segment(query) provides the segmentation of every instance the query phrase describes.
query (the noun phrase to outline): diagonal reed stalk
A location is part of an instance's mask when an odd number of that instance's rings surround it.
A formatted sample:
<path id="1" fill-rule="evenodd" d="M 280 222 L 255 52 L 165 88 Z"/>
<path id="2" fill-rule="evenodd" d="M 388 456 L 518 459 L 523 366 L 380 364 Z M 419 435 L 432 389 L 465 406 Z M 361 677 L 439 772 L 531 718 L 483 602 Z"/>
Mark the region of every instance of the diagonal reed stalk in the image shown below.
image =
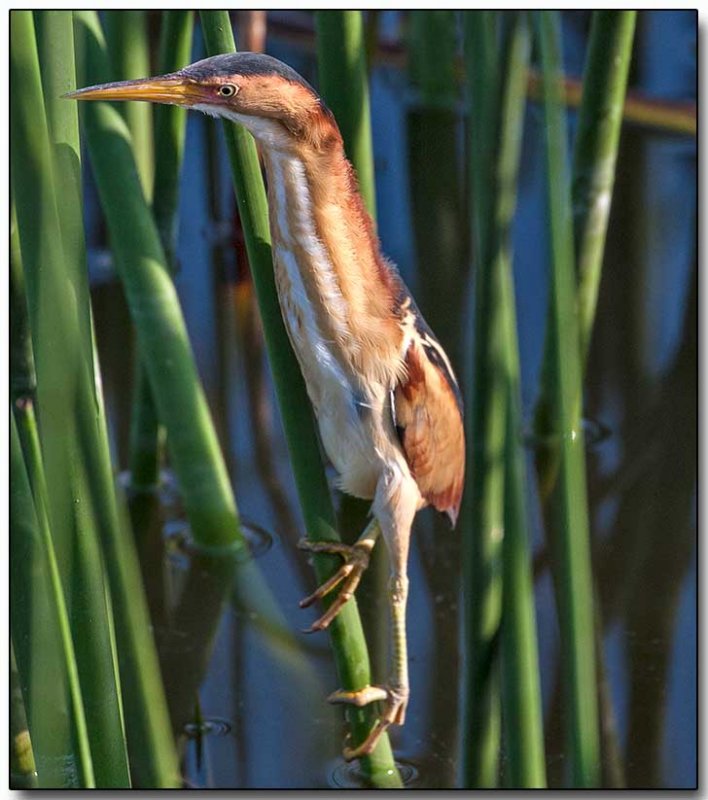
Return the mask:
<path id="1" fill-rule="evenodd" d="M 347 155 L 354 166 L 365 205 L 372 217 L 376 219 L 376 204 L 368 77 L 367 71 L 363 15 L 361 11 L 315 11 L 318 66 L 318 83 L 321 94 L 334 114 L 341 131 Z"/>
<path id="2" fill-rule="evenodd" d="M 179 178 L 182 162 L 186 127 L 186 111 L 175 106 L 159 105 L 153 109 L 153 150 L 155 154 L 152 208 L 161 242 L 171 271 L 175 273 L 176 223 L 178 200 Z M 159 425 L 145 367 L 138 361 L 130 437 L 130 471 L 132 487 L 139 490 L 156 486 L 159 477 L 160 449 L 165 430 Z M 158 74 L 173 72 L 186 65 L 190 59 L 193 25 L 193 11 L 165 11 L 162 16 L 158 62 Z M 124 74 L 117 78 L 141 77 Z M 122 106 L 149 105 L 130 103 Z M 124 12 L 111 12 L 118 15 Z"/>
<path id="3" fill-rule="evenodd" d="M 176 269 L 175 259 L 179 180 L 183 156 L 186 127 L 186 111 L 176 106 L 158 105 L 153 109 L 153 124 L 154 178 L 152 190 L 152 211 L 169 268 L 174 273 Z M 154 489 L 158 482 L 164 428 L 159 424 L 146 370 L 138 359 L 130 432 L 130 473 L 131 487 L 140 493 L 131 505 L 136 537 L 141 541 L 154 511 L 155 500 Z M 178 70 L 190 61 L 193 26 L 193 11 L 163 11 L 161 25 L 157 73 L 162 74 Z M 131 76 L 122 75 L 117 77 L 126 78 Z M 127 106 L 143 105 L 134 103 Z"/>
<path id="4" fill-rule="evenodd" d="M 548 358 L 544 375 L 549 410 L 548 427 L 539 432 L 557 448 L 558 468 L 549 496 L 549 511 L 553 533 L 551 545 L 554 557 L 566 716 L 566 735 L 572 785 L 576 787 L 596 787 L 599 777 L 599 754 L 597 688 L 594 637 L 592 574 L 585 474 L 584 436 L 581 422 L 582 396 L 578 315 L 576 309 L 576 283 L 569 170 L 567 163 L 566 122 L 561 100 L 561 67 L 559 17 L 556 12 L 539 12 L 536 18 L 542 65 L 545 122 L 544 131 L 548 181 L 551 269 L 549 320 L 547 334 Z M 548 459 L 553 448 L 539 447 L 538 460 Z"/>
<path id="5" fill-rule="evenodd" d="M 467 371 L 466 384 L 467 476 L 462 509 L 465 642 L 466 653 L 463 696 L 463 786 L 477 788 L 497 785 L 500 726 L 500 707 L 496 657 L 496 648 L 501 616 L 501 538 L 503 529 L 504 447 L 507 397 L 501 358 L 504 339 L 504 320 L 501 312 L 499 271 L 494 271 L 493 221 L 494 217 L 494 158 L 498 112 L 498 92 L 497 19 L 494 13 L 485 11 L 465 14 L 465 49 L 470 97 L 470 170 L 472 202 L 473 256 L 475 266 L 473 368 Z"/>
<path id="6" fill-rule="evenodd" d="M 119 80 L 145 77 L 151 74 L 147 18 L 147 12 L 143 10 L 109 10 L 104 12 L 103 21 L 104 31 L 114 79 Z M 131 134 L 136 164 L 145 196 L 150 200 L 152 195 L 154 167 L 154 159 L 159 150 L 154 147 L 153 132 L 153 105 L 148 103 L 122 103 L 117 106 L 119 111 L 124 118 Z"/>
<path id="7" fill-rule="evenodd" d="M 267 203 L 255 145 L 249 134 L 240 126 L 225 123 L 224 128 L 238 205 L 261 316 L 275 388 L 308 537 L 314 540 L 337 540 L 334 511 L 321 459 L 313 420 L 303 380 L 289 343 L 282 319 L 274 281 Z M 352 598 L 329 628 L 338 675 L 344 689 L 356 689 L 370 682 L 369 658 L 356 604 Z M 401 786 L 387 735 L 383 736 L 372 755 L 362 760 L 362 767 L 369 780 L 376 786 Z M 201 21 L 208 52 L 214 54 L 235 51 L 234 37 L 227 12 L 203 11 Z M 362 741 L 375 721 L 375 711 L 369 707 L 361 709 L 348 708 L 346 713 L 351 727 L 353 746 Z M 314 558 L 316 578 L 321 582 L 330 577 L 339 565 L 338 559 L 317 554 Z"/>
<path id="8" fill-rule="evenodd" d="M 494 243 L 495 247 L 495 271 L 501 273 L 499 298 L 504 318 L 503 370 L 506 376 L 507 390 L 504 466 L 504 536 L 502 548 L 503 578 L 500 665 L 501 669 L 503 730 L 506 754 L 505 785 L 515 788 L 543 788 L 546 784 L 542 712 L 534 599 L 526 502 L 526 480 L 525 455 L 521 433 L 523 425 L 521 409 L 520 374 L 511 250 L 511 228 L 516 202 L 516 191 L 524 126 L 525 82 L 529 58 L 529 32 L 525 13 L 517 13 L 512 17 L 507 14 L 502 53 L 504 71 L 500 111 L 499 149 L 497 158 Z"/>
<path id="9" fill-rule="evenodd" d="M 593 15 L 588 54 L 583 81 L 583 92 L 574 147 L 572 170 L 572 195 L 576 257 L 580 350 L 583 369 L 587 358 L 593 326 L 615 175 L 615 171 L 636 19 L 636 11 L 595 11 Z"/>

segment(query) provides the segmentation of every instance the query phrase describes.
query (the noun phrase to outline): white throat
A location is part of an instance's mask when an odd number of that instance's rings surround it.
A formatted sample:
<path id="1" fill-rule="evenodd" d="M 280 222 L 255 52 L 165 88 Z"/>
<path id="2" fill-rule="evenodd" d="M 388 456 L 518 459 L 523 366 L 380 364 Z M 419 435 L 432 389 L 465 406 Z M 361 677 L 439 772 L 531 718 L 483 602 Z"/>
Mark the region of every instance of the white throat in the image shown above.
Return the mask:
<path id="1" fill-rule="evenodd" d="M 261 145 L 270 149 L 283 152 L 289 150 L 291 145 L 291 137 L 281 124 L 275 120 L 238 113 L 222 106 L 209 104 L 195 104 L 193 109 L 214 117 L 221 118 L 243 125 Z"/>

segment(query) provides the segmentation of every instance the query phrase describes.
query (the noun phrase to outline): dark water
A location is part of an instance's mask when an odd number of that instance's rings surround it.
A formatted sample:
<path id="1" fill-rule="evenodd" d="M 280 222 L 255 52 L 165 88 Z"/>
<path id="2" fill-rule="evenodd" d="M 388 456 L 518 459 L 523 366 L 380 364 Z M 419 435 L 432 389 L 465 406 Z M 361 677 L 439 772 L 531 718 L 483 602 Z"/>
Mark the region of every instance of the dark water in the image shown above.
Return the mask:
<path id="1" fill-rule="evenodd" d="M 190 118 L 182 186 L 178 286 L 198 363 L 233 479 L 236 496 L 269 596 L 254 597 L 235 588 L 255 584 L 251 569 L 190 556 L 177 492 L 162 491 L 165 550 L 147 555 L 158 638 L 167 672 L 173 714 L 181 731 L 185 785 L 197 787 L 313 787 L 357 785 L 357 774 L 339 758 L 345 731 L 341 713 L 324 702 L 337 683 L 326 634 L 307 636 L 299 632 L 313 621 L 317 610 L 300 611 L 296 602 L 314 589 L 314 574 L 294 543 L 304 534 L 288 460 L 236 230 L 228 169 L 218 127 L 195 115 Z M 628 127 L 624 132 L 598 314 L 587 379 L 586 414 L 590 430 L 601 433 L 587 455 L 596 576 L 604 627 L 605 745 L 614 756 L 605 780 L 635 786 L 692 787 L 696 780 L 696 197 L 696 147 L 694 139 Z M 433 183 L 432 198 L 420 190 L 431 178 L 419 164 L 427 151 L 433 164 L 460 154 L 463 137 L 459 115 L 425 110 L 402 72 L 383 65 L 371 77 L 379 230 L 385 251 L 398 263 L 425 313 L 455 356 L 460 374 L 467 369 L 461 343 L 470 320 L 463 318 L 461 276 L 466 270 L 465 212 L 457 188 Z M 409 637 L 412 696 L 405 728 L 392 730 L 392 743 L 412 786 L 433 787 L 459 786 L 460 538 L 422 513 L 417 520 L 410 565 Z M 528 110 L 515 237 L 515 271 L 525 414 L 532 415 L 543 345 L 547 268 L 540 111 L 533 104 Z M 696 99 L 696 18 L 689 12 L 640 13 L 632 86 L 660 99 Z M 115 284 L 95 282 L 95 315 L 116 454 L 124 468 L 132 370 L 125 345 L 128 318 Z M 535 496 L 531 495 L 537 574 L 538 622 L 550 781 L 562 784 L 564 757 L 558 702 L 556 617 Z M 376 600 L 376 573 L 386 574 L 380 562 L 361 588 L 362 611 L 378 679 L 385 678 L 385 607 Z M 570 74 L 581 72 L 589 16 L 576 12 L 565 17 L 565 53 Z M 314 79 L 312 56 L 272 36 L 267 49 Z M 429 277 L 439 268 L 428 253 L 436 249 L 455 262 L 446 294 Z M 398 15 L 382 13 L 382 31 L 395 32 Z M 89 219 L 97 219 L 88 194 Z"/>

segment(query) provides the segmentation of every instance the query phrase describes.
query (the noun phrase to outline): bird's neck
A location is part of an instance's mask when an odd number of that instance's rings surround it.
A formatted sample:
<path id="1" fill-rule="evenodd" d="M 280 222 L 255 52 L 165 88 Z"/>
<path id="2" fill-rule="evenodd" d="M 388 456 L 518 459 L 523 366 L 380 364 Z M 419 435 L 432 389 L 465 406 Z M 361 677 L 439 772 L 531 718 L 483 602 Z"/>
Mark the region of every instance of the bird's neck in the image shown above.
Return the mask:
<path id="1" fill-rule="evenodd" d="M 341 345 L 348 360 L 358 361 L 356 369 L 373 369 L 368 362 L 397 364 L 401 336 L 393 311 L 401 289 L 399 280 L 383 260 L 372 222 L 363 205 L 352 169 L 340 143 L 324 151 L 263 149 L 267 175 L 269 206 L 276 270 L 295 269 L 298 274 L 291 277 L 302 282 L 311 308 L 324 334 Z M 370 351 L 362 355 L 359 345 L 363 341 L 371 343 Z"/>

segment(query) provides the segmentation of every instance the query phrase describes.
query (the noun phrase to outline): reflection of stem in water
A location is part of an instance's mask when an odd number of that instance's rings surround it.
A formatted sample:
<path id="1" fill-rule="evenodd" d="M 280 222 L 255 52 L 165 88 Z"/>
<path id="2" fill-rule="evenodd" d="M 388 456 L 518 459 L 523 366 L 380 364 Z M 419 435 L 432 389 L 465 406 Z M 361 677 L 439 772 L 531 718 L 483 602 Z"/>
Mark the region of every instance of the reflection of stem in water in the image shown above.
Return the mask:
<path id="1" fill-rule="evenodd" d="M 427 650 L 433 654 L 430 681 L 432 695 L 430 718 L 426 735 L 432 745 L 426 754 L 428 760 L 424 771 L 427 785 L 434 787 L 448 787 L 454 785 L 456 766 L 454 756 L 457 738 L 458 714 L 458 696 L 451 688 L 458 686 L 459 643 L 458 639 L 459 621 L 458 599 L 459 593 L 459 539 L 442 516 L 428 511 L 425 528 L 419 521 L 418 541 L 423 571 L 433 604 L 433 641 L 427 644 Z"/>
<path id="2" fill-rule="evenodd" d="M 611 688 L 605 665 L 604 630 L 600 616 L 599 610 L 596 606 L 595 613 L 595 644 L 597 659 L 598 698 L 600 721 L 600 739 L 602 763 L 602 778 L 601 785 L 606 788 L 625 788 L 625 778 L 621 747 L 619 740 L 614 709 L 612 703 Z"/>
<path id="3" fill-rule="evenodd" d="M 162 518 L 157 489 L 135 490 L 128 488 L 127 496 L 130 515 L 151 622 L 154 628 L 164 626 L 166 622 L 164 569 L 163 571 L 164 544 L 162 534 Z"/>
<path id="4" fill-rule="evenodd" d="M 421 92 L 421 108 L 409 112 L 407 122 L 409 149 L 408 157 L 413 225 L 417 263 L 418 302 L 424 315 L 444 347 L 459 375 L 462 332 L 459 325 L 463 295 L 458 289 L 466 283 L 468 260 L 468 229 L 464 173 L 459 162 L 460 118 L 455 108 L 459 93 L 453 68 L 456 19 L 453 13 L 446 11 L 417 11 L 411 19 L 409 67 L 412 81 Z M 455 751 L 458 707 L 456 693 L 439 689 L 458 685 L 458 608 L 460 540 L 440 517 L 427 514 L 419 523 L 418 543 L 426 582 L 433 601 L 433 641 L 428 644 L 428 652 L 432 653 L 431 712 L 428 736 L 433 745 L 427 752 L 426 783 L 431 786 L 450 786 L 454 784 L 454 764 L 449 758 Z"/>
<path id="5" fill-rule="evenodd" d="M 172 624 L 159 635 L 158 646 L 173 730 L 177 736 L 182 733 L 185 725 L 191 720 L 197 691 L 203 679 L 212 652 L 214 639 L 235 572 L 236 562 L 232 556 L 210 556 L 196 552 L 192 557 L 183 592 L 171 615 Z"/>
<path id="6" fill-rule="evenodd" d="M 245 702 L 245 685 L 243 680 L 245 671 L 245 642 L 244 627 L 239 617 L 234 614 L 231 627 L 233 645 L 231 659 L 231 678 L 233 693 L 232 731 L 234 743 L 234 759 L 236 766 L 237 778 L 236 782 L 238 786 L 244 787 L 248 786 L 248 768 L 249 762 L 244 714 Z"/>
<path id="7" fill-rule="evenodd" d="M 657 467 L 642 483 L 644 501 L 636 523 L 642 532 L 636 566 L 630 579 L 627 608 L 626 642 L 629 656 L 629 724 L 627 738 L 626 766 L 628 786 L 662 786 L 662 749 L 670 661 L 674 639 L 674 629 L 683 583 L 694 552 L 695 540 L 694 516 L 697 467 L 696 431 L 697 427 L 697 265 L 694 264 L 691 290 L 689 294 L 682 341 L 677 357 L 660 390 L 657 419 L 662 451 Z"/>

